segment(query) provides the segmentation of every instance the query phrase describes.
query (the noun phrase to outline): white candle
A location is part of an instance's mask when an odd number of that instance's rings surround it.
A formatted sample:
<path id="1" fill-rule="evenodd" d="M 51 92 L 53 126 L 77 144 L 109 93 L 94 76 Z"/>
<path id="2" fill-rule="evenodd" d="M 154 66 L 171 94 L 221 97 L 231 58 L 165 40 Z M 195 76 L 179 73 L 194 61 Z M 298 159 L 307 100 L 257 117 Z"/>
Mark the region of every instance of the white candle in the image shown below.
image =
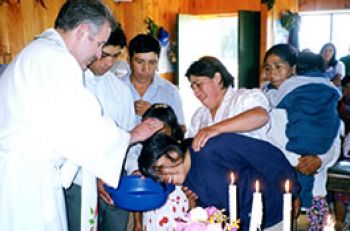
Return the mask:
<path id="1" fill-rule="evenodd" d="M 237 188 L 235 184 L 234 185 L 235 179 L 235 177 L 233 172 L 231 172 L 231 182 L 229 186 L 229 209 L 230 219 L 231 223 L 235 221 L 236 221 L 237 217 Z"/>
<path id="2" fill-rule="evenodd" d="M 289 180 L 286 180 L 285 185 L 285 192 L 283 196 L 283 231 L 290 231 L 291 229 L 291 220 L 292 202 L 292 196 L 289 189 L 290 189 L 290 184 Z"/>
<path id="3" fill-rule="evenodd" d="M 263 213 L 262 196 L 260 192 L 259 191 L 259 183 L 258 179 L 255 183 L 256 192 L 253 193 L 253 200 L 252 207 L 250 224 L 249 231 L 255 231 L 260 230 L 262 219 Z"/>

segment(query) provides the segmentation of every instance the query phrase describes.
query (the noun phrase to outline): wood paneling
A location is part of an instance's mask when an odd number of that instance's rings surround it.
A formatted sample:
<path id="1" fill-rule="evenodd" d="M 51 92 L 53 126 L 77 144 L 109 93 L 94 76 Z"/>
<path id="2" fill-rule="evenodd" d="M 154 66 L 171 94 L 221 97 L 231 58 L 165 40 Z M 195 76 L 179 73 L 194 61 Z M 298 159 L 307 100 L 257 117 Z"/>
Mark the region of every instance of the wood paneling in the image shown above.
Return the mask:
<path id="1" fill-rule="evenodd" d="M 196 14 L 202 14 L 223 13 L 235 13 L 239 10 L 261 11 L 261 7 L 260 0 L 239 1 L 235 0 L 218 0 L 214 1 L 210 0 L 190 0 L 190 5 L 191 13 Z"/>
<path id="2" fill-rule="evenodd" d="M 178 13 L 199 14 L 234 13 L 243 10 L 257 11 L 261 12 L 261 55 L 263 55 L 267 47 L 273 44 L 273 25 L 274 20 L 278 20 L 281 12 L 287 10 L 295 11 L 299 9 L 302 11 L 350 8 L 350 0 L 340 0 L 336 1 L 322 0 L 278 0 L 272 10 L 268 11 L 266 6 L 261 4 L 259 0 L 240 1 L 236 0 L 134 0 L 131 2 L 123 2 L 117 3 L 112 0 L 102 0 L 108 5 L 124 28 L 128 41 L 137 34 L 146 32 L 146 25 L 144 21 L 146 17 L 150 17 L 159 25 L 163 26 L 169 33 L 171 41 L 176 39 L 176 16 Z M 0 0 L 0 62 L 8 62 L 35 36 L 45 29 L 53 26 L 56 17 L 59 9 L 66 0 L 44 0 L 46 7 L 45 9 L 38 0 Z"/>
<path id="3" fill-rule="evenodd" d="M 128 40 L 139 33 L 146 32 L 145 18 L 150 17 L 159 25 L 163 26 L 169 33 L 172 40 L 176 38 L 175 30 L 176 26 L 176 14 L 181 13 L 201 14 L 224 13 L 229 13 L 236 12 L 240 9 L 249 10 L 260 11 L 260 0 L 243 1 L 221 0 L 216 1 L 206 0 L 197 1 L 193 0 L 134 0 L 131 2 L 123 2 L 117 3 L 112 0 L 104 0 L 116 16 L 118 20 L 123 26 Z M 0 53 L 8 52 L 12 54 L 16 54 L 36 35 L 45 29 L 53 26 L 54 20 L 60 7 L 66 0 L 44 0 L 46 8 L 41 5 L 40 1 L 34 0 L 9 0 L 5 1 L 1 1 L 0 10 Z"/>
<path id="4" fill-rule="evenodd" d="M 299 10 L 302 11 L 310 11 L 329 10 L 349 9 L 350 9 L 350 0 L 338 0 L 334 1 L 328 0 L 299 0 Z"/>
<path id="5" fill-rule="evenodd" d="M 4 1 L 0 5 L 0 62 L 8 63 L 20 50 L 38 34 L 47 28 L 52 27 L 58 11 L 58 10 L 65 0 L 45 0 L 46 9 L 36 0 L 22 0 L 20 1 L 14 0 Z"/>

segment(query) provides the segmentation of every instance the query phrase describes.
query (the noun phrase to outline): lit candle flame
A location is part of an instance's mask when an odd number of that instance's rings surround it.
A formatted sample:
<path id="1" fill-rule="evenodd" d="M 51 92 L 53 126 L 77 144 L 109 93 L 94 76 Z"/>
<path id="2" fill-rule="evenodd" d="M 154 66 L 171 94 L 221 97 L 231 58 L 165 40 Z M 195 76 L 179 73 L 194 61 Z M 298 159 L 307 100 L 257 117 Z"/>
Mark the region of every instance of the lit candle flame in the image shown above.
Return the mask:
<path id="1" fill-rule="evenodd" d="M 285 191 L 287 194 L 290 190 L 290 181 L 289 180 L 290 179 L 286 180 L 285 185 Z"/>
<path id="2" fill-rule="evenodd" d="M 260 189 L 259 185 L 259 181 L 257 179 L 255 183 L 256 192 L 257 192 L 261 191 L 258 189 Z"/>
<path id="3" fill-rule="evenodd" d="M 231 181 L 232 186 L 235 182 L 235 176 L 233 172 L 232 171 L 230 175 Z"/>

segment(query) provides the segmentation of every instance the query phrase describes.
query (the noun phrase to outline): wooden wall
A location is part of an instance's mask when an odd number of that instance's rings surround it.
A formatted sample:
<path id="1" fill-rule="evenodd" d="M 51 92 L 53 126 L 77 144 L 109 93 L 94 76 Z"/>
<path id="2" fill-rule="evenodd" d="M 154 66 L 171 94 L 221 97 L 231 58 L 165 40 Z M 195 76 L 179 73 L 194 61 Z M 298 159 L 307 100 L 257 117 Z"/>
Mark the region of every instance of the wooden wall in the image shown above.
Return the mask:
<path id="1" fill-rule="evenodd" d="M 128 39 L 141 32 L 146 32 L 146 26 L 143 19 L 150 17 L 159 25 L 163 26 L 170 34 L 170 38 L 174 40 L 176 37 L 175 31 L 176 23 L 176 13 L 202 14 L 223 13 L 233 13 L 239 10 L 246 10 L 261 11 L 261 7 L 260 0 L 241 1 L 225 0 L 219 0 L 215 1 L 209 0 L 147 0 L 134 0 L 131 2 L 125 2 L 117 3 L 112 0 L 102 0 L 109 6 L 123 26 Z M 54 20 L 60 7 L 65 0 L 0 0 L 0 58 L 6 53 L 6 60 L 0 60 L 0 62 L 9 62 L 14 55 L 18 53 L 33 37 L 45 29 L 53 26 Z M 39 3 L 45 2 L 45 7 Z"/>
<path id="2" fill-rule="evenodd" d="M 146 32 L 146 26 L 144 22 L 146 17 L 150 17 L 159 25 L 163 26 L 170 33 L 170 39 L 175 40 L 176 36 L 176 13 L 201 14 L 228 13 L 234 13 L 240 10 L 260 11 L 262 16 L 261 25 L 262 34 L 261 39 L 262 56 L 266 48 L 273 44 L 273 21 L 278 19 L 281 11 L 288 10 L 295 11 L 299 9 L 303 11 L 326 9 L 342 9 L 350 7 L 350 0 L 340 0 L 336 1 L 322 0 L 278 0 L 272 10 L 268 11 L 266 6 L 260 3 L 260 0 L 238 1 L 240 0 L 139 0 L 117 3 L 112 0 L 103 0 L 111 9 L 123 26 L 128 39 L 141 32 Z M 7 63 L 36 35 L 45 29 L 53 26 L 54 20 L 60 7 L 66 0 L 0 0 L 0 63 Z M 45 7 L 40 3 L 45 2 Z"/>
<path id="3" fill-rule="evenodd" d="M 45 3 L 46 8 L 37 0 L 0 0 L 0 63 L 4 62 L 6 63 L 10 62 L 13 57 L 36 35 L 45 29 L 52 26 L 58 11 L 64 0 L 46 0 Z"/>

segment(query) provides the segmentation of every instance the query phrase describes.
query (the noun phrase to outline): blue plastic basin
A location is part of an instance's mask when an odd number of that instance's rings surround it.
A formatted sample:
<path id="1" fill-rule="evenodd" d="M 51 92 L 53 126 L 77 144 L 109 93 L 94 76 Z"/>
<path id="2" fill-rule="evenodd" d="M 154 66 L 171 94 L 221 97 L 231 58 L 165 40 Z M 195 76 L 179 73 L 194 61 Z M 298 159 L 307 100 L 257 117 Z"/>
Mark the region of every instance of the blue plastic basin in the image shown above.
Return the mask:
<path id="1" fill-rule="evenodd" d="M 106 185 L 105 186 L 106 191 L 110 194 L 116 206 L 123 209 L 127 210 L 136 211 L 143 211 L 152 210 L 161 207 L 166 201 L 168 196 L 175 188 L 175 186 L 171 184 L 162 185 L 150 178 L 141 178 L 141 176 L 135 175 L 128 176 L 123 176 L 121 180 L 117 189 L 115 189 Z"/>

